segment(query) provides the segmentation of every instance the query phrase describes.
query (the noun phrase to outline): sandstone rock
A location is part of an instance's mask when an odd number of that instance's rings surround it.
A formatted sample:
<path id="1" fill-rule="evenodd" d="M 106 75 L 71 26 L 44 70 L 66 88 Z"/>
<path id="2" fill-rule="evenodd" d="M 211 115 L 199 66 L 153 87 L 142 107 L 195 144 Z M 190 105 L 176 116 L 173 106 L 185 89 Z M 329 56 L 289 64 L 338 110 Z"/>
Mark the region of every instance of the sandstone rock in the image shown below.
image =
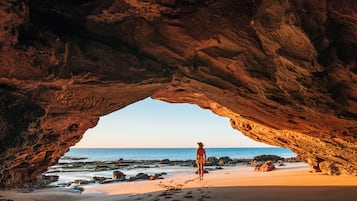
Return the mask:
<path id="1" fill-rule="evenodd" d="M 33 182 L 49 166 L 55 164 L 64 153 L 81 139 L 86 130 L 95 126 L 100 117 L 148 97 L 174 103 L 191 103 L 231 119 L 231 126 L 252 139 L 272 145 L 286 147 L 297 153 L 304 162 L 312 161 L 311 166 L 317 168 L 319 163 L 325 161 L 335 162 L 341 173 L 357 175 L 356 143 L 357 123 L 357 60 L 357 23 L 355 2 L 350 0 L 252 1 L 248 0 L 202 1 L 186 1 L 182 3 L 171 0 L 149 1 L 104 1 L 2 0 L 0 11 L 0 186 L 19 186 Z"/>
<path id="2" fill-rule="evenodd" d="M 324 162 L 319 163 L 319 169 L 324 173 L 330 175 L 339 175 L 342 173 L 339 170 L 338 166 L 337 168 L 334 162 L 322 161 Z"/>
<path id="3" fill-rule="evenodd" d="M 271 171 L 275 169 L 275 167 L 272 161 L 268 161 L 263 164 L 257 164 L 255 167 L 255 171 L 259 171 L 264 172 Z"/>
<path id="4" fill-rule="evenodd" d="M 126 177 L 126 176 L 123 172 L 119 171 L 113 171 L 113 180 L 116 181 L 125 181 Z"/>

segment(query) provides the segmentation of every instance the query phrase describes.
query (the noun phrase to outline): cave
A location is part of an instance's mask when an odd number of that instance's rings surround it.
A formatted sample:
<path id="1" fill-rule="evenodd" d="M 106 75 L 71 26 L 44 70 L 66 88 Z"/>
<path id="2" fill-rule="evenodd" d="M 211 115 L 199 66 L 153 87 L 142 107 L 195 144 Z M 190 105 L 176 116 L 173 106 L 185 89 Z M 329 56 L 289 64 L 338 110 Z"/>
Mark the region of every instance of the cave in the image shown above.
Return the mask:
<path id="1" fill-rule="evenodd" d="M 81 139 L 86 130 L 95 126 L 100 117 L 148 97 L 172 103 L 190 103 L 209 110 L 218 115 L 230 118 L 231 126 L 254 140 L 291 149 L 315 171 L 353 175 L 357 174 L 357 22 L 355 0 L 313 0 L 290 1 L 286 0 L 224 0 L 220 1 L 202 0 L 155 0 L 151 1 L 131 0 L 86 1 L 80 0 L 3 0 L 0 5 L 0 186 L 20 186 L 35 182 L 46 169 L 57 162 L 59 158 Z"/>

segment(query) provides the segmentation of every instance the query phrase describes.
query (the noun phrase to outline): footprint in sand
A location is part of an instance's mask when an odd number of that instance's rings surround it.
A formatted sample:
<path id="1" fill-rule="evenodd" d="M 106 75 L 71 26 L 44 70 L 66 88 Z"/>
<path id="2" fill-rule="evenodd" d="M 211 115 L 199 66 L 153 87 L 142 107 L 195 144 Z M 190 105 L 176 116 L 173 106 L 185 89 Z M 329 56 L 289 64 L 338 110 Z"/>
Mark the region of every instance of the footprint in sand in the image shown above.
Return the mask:
<path id="1" fill-rule="evenodd" d="M 196 180 L 198 180 L 198 178 L 194 179 L 187 180 L 183 183 L 186 184 L 190 182 L 192 182 Z"/>
<path id="2" fill-rule="evenodd" d="M 187 195 L 184 195 L 184 198 L 193 198 L 192 191 L 190 191 L 185 194 Z"/>

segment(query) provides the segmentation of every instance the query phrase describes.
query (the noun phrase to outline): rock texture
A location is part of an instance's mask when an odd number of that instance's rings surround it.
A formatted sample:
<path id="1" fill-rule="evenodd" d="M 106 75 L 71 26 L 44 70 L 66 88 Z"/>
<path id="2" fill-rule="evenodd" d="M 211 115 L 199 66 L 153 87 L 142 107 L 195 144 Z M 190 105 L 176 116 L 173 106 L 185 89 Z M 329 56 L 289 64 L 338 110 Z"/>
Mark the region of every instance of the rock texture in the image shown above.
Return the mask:
<path id="1" fill-rule="evenodd" d="M 352 0 L 239 0 L 180 0 L 105 0 L 61 0 L 1 0 L 0 8 L 0 184 L 8 186 L 18 186 L 35 181 L 40 173 L 53 164 L 73 145 L 80 140 L 84 132 L 97 124 L 99 117 L 148 97 L 173 103 L 193 103 L 222 116 L 229 117 L 233 128 L 258 141 L 291 149 L 316 170 L 322 167 L 325 172 L 357 174 L 357 10 L 356 2 Z"/>

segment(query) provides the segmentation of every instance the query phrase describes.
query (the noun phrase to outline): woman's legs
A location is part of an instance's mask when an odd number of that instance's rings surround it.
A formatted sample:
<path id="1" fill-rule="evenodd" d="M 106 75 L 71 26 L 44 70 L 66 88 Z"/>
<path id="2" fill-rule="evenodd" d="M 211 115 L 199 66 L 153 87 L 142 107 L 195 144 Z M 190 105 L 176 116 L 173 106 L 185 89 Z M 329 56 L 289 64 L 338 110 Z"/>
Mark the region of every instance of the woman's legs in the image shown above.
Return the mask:
<path id="1" fill-rule="evenodd" d="M 204 169 L 204 164 L 203 163 L 199 164 L 201 165 L 201 178 L 203 181 Z"/>
<path id="2" fill-rule="evenodd" d="M 198 174 L 200 178 L 201 181 L 203 178 L 204 170 L 203 165 L 204 167 L 203 163 L 199 163 L 197 164 L 198 168 Z"/>

